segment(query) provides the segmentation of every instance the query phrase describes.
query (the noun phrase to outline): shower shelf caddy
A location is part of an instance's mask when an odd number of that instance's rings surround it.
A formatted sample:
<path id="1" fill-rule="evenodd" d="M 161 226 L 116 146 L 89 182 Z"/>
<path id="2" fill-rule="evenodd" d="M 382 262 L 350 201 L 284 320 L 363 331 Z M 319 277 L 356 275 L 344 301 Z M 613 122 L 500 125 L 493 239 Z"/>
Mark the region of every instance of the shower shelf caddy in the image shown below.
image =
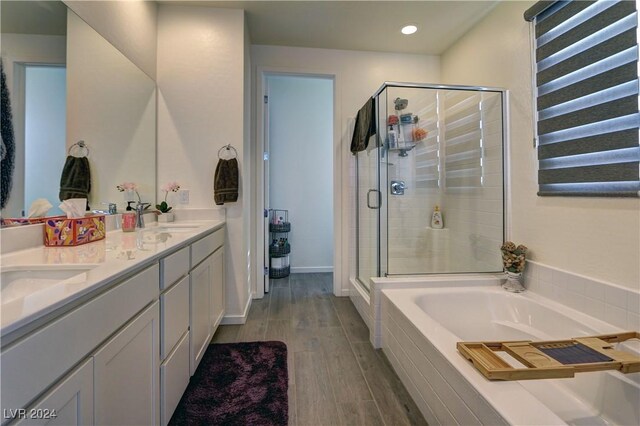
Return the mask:
<path id="1" fill-rule="evenodd" d="M 288 218 L 288 210 L 271 209 L 269 212 L 269 230 L 270 234 L 269 255 L 269 278 L 284 278 L 290 275 L 290 268 L 289 255 L 291 251 L 291 247 L 288 239 L 288 235 L 291 230 L 291 225 Z"/>

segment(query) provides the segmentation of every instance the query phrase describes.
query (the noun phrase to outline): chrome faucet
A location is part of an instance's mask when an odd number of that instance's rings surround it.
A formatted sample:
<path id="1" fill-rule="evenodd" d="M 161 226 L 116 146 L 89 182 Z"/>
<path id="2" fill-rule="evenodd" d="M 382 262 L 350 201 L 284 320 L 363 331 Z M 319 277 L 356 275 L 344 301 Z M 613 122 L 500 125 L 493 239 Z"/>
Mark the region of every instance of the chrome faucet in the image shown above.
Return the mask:
<path id="1" fill-rule="evenodd" d="M 150 213 L 159 214 L 159 211 L 154 209 L 146 211 L 145 209 L 150 206 L 150 203 L 145 203 L 139 202 L 136 206 L 136 227 L 140 229 L 145 228 L 144 215 Z"/>

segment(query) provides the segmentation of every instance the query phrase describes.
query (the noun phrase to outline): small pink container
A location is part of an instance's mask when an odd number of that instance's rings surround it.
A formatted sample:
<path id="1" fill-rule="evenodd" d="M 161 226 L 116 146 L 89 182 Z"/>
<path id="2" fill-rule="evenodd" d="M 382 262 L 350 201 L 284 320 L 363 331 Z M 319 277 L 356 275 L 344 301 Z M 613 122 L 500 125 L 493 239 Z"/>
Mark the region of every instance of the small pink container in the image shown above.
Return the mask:
<path id="1" fill-rule="evenodd" d="M 136 225 L 136 213 L 134 212 L 126 212 L 122 214 L 122 231 L 125 232 L 131 232 L 135 231 Z"/>

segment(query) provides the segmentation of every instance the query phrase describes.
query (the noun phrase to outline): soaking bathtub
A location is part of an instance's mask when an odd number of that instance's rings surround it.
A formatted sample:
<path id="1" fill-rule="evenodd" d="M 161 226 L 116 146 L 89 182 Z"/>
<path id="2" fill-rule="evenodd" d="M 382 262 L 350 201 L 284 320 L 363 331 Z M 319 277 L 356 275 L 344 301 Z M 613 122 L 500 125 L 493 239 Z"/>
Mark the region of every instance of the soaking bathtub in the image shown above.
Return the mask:
<path id="1" fill-rule="evenodd" d="M 382 334 L 382 349 L 430 424 L 520 424 L 543 425 L 559 424 L 582 425 L 640 425 L 640 373 L 624 374 L 617 372 L 577 373 L 575 378 L 517 381 L 489 381 L 456 351 L 456 341 L 507 340 L 538 340 L 557 339 L 620 332 L 618 328 L 533 293 L 511 294 L 497 286 L 477 287 L 409 289 L 385 289 L 381 291 L 380 307 Z M 623 344 L 626 349 L 638 352 L 638 341 Z"/>

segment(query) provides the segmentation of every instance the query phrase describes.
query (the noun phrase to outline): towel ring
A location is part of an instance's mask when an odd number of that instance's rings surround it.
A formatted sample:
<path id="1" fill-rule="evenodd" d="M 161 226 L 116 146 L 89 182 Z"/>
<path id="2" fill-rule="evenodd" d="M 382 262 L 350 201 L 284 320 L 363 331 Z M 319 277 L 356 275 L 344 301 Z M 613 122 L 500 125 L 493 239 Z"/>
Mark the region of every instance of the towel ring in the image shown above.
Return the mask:
<path id="1" fill-rule="evenodd" d="M 222 159 L 221 155 L 222 151 L 226 149 L 226 151 L 228 151 L 233 150 L 234 154 L 234 156 L 230 158 L 236 158 L 237 156 L 237 151 L 234 147 L 229 144 L 227 144 L 219 149 L 218 154 L 218 158 L 221 159 Z"/>
<path id="2" fill-rule="evenodd" d="M 84 141 L 81 140 L 70 146 L 68 150 L 68 154 L 71 155 L 78 157 L 88 157 L 89 155 L 89 149 Z"/>

